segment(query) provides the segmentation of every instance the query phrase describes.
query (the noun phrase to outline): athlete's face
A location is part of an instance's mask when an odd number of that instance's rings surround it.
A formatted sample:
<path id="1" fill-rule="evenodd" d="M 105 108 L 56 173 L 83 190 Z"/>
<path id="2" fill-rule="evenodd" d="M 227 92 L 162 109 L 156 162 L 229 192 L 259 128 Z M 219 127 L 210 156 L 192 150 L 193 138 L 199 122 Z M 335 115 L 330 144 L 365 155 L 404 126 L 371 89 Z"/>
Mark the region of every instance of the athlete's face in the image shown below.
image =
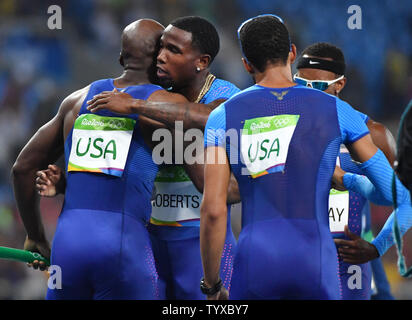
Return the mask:
<path id="1" fill-rule="evenodd" d="M 172 86 L 176 88 L 183 87 L 190 83 L 196 75 L 196 70 L 197 66 L 200 62 L 201 55 L 199 51 L 192 47 L 192 35 L 191 33 L 169 25 L 164 31 L 160 39 L 160 50 L 157 59 L 157 76 L 164 87 L 168 87 Z"/>
<path id="2" fill-rule="evenodd" d="M 339 76 L 332 72 L 324 70 L 308 68 L 299 68 L 298 71 L 297 76 L 309 80 L 321 80 L 330 81 L 339 78 Z M 338 81 L 328 86 L 324 92 L 337 96 L 344 86 L 346 82 L 345 78 Z M 325 58 L 325 60 L 333 60 L 331 59 Z"/>

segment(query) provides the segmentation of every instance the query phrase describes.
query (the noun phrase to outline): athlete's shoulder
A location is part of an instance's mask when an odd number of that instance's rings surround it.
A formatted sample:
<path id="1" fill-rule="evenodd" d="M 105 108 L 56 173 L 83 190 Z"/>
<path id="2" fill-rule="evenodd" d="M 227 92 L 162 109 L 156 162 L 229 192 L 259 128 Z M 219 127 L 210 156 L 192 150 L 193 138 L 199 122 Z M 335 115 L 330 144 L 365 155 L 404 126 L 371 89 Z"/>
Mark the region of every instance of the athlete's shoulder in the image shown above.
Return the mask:
<path id="1" fill-rule="evenodd" d="M 211 116 L 215 116 L 220 114 L 225 113 L 226 105 L 229 102 L 227 101 L 224 102 L 218 106 L 213 110 L 212 111 L 209 116 L 209 119 Z"/>
<path id="2" fill-rule="evenodd" d="M 239 91 L 228 99 L 225 103 L 226 104 L 232 104 L 241 101 L 242 99 L 251 95 L 259 94 L 259 90 L 260 91 L 262 87 L 257 86 L 256 84 L 245 89 Z"/>
<path id="3" fill-rule="evenodd" d="M 368 115 L 360 111 L 356 108 L 351 105 L 345 101 L 339 98 L 336 99 L 339 99 L 341 101 L 346 102 L 356 113 L 357 114 L 362 118 L 365 123 L 368 123 L 369 120 L 371 120 Z"/>
<path id="4" fill-rule="evenodd" d="M 226 122 L 226 105 L 228 101 L 225 101 L 214 109 L 209 115 L 207 123 L 207 126 L 211 126 L 215 128 L 217 127 L 221 127 L 222 124 Z"/>
<path id="5" fill-rule="evenodd" d="M 222 79 L 216 78 L 213 82 L 208 92 L 205 96 L 205 103 L 209 103 L 215 100 L 222 99 L 228 99 L 237 93 L 241 91 L 237 86 L 230 82 Z"/>
<path id="6" fill-rule="evenodd" d="M 359 115 L 363 120 L 365 123 L 369 123 L 368 122 L 370 119 L 368 115 L 354 108 L 354 109 Z"/>
<path id="7" fill-rule="evenodd" d="M 113 83 L 113 79 L 100 79 L 90 83 L 90 84 L 74 92 L 64 99 L 61 106 L 69 104 L 73 102 L 78 103 L 83 101 L 91 91 L 101 91 L 109 90 L 111 88 L 107 86 Z"/>
<path id="8" fill-rule="evenodd" d="M 315 99 L 318 99 L 323 102 L 334 103 L 336 104 L 339 98 L 333 95 L 320 90 L 300 85 L 298 85 L 294 87 L 294 93 L 297 95 L 302 95 L 308 98 L 311 97 Z"/>
<path id="9" fill-rule="evenodd" d="M 109 78 L 105 79 L 99 79 L 92 82 L 89 86 L 92 87 L 99 87 L 106 86 L 110 85 L 113 86 L 113 79 Z"/>
<path id="10" fill-rule="evenodd" d="M 349 112 L 352 114 L 356 114 L 359 118 L 363 119 L 363 114 L 354 108 L 347 102 L 343 100 L 338 97 L 331 95 L 330 96 L 334 98 L 336 102 L 336 106 L 338 110 L 339 111 L 343 113 Z"/>
<path id="11" fill-rule="evenodd" d="M 245 102 L 249 100 L 252 100 L 257 97 L 267 95 L 272 95 L 281 99 L 285 97 L 300 95 L 322 95 L 322 92 L 318 93 L 319 90 L 316 90 L 299 85 L 294 86 L 285 88 L 274 88 L 266 87 L 255 84 L 238 92 L 229 99 L 228 102 L 233 103 L 238 103 Z"/>
<path id="12" fill-rule="evenodd" d="M 143 84 L 134 86 L 134 87 L 139 88 L 145 88 L 151 90 L 155 90 L 155 91 L 159 90 L 166 91 L 164 88 L 159 85 L 150 83 L 146 83 L 148 84 Z"/>
<path id="13" fill-rule="evenodd" d="M 223 87 L 225 87 L 231 90 L 238 92 L 242 90 L 240 89 L 234 84 L 233 83 L 223 79 L 217 78 L 216 78 L 213 83 L 215 85 L 219 87 L 225 88 Z"/>
<path id="14" fill-rule="evenodd" d="M 157 90 L 153 91 L 151 95 L 148 97 L 148 101 L 157 102 L 164 102 L 181 103 L 188 102 L 188 100 L 182 95 L 178 93 L 174 93 L 166 90 L 159 86 L 159 90 Z"/>
<path id="15" fill-rule="evenodd" d="M 74 105 L 78 104 L 83 102 L 83 101 L 86 97 L 90 89 L 91 85 L 91 84 L 87 86 L 77 90 L 72 93 L 65 98 L 62 102 L 60 108 L 60 110 L 65 111 L 74 107 Z"/>
<path id="16" fill-rule="evenodd" d="M 352 143 L 358 140 L 369 133 L 369 131 L 364 120 L 359 112 L 353 108 L 350 104 L 343 100 L 335 96 L 336 102 L 336 106 L 339 125 L 341 132 L 342 139 L 343 143 Z"/>
<path id="17" fill-rule="evenodd" d="M 223 144 L 226 128 L 226 121 L 225 102 L 224 102 L 212 111 L 209 116 L 206 124 L 204 138 L 205 143 L 205 147 L 214 146 L 219 146 Z"/>

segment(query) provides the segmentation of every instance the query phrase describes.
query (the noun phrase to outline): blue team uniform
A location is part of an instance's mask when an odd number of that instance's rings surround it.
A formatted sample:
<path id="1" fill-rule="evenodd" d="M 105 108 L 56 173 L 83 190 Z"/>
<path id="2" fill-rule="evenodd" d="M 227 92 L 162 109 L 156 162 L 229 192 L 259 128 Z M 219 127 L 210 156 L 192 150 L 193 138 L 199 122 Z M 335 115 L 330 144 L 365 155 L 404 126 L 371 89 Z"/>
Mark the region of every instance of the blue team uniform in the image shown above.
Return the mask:
<path id="1" fill-rule="evenodd" d="M 339 274 L 341 285 L 342 295 L 342 299 L 347 300 L 366 300 L 370 299 L 371 291 L 371 280 L 372 274 L 371 267 L 369 263 L 359 265 L 361 272 L 361 276 L 362 282 L 360 286 L 354 287 L 348 285 L 354 272 L 351 268 L 351 264 L 344 262 L 342 258 L 338 255 L 339 261 Z M 364 197 L 352 191 L 349 191 L 348 206 L 349 210 L 347 220 L 348 228 L 354 233 L 361 236 L 369 226 L 366 225 L 366 218 L 370 215 L 368 202 Z M 340 152 L 339 156 L 341 168 L 346 171 L 360 174 L 361 171 L 352 160 L 348 152 Z M 333 233 L 333 238 L 347 239 L 343 232 Z"/>
<path id="2" fill-rule="evenodd" d="M 372 292 L 371 287 L 372 273 L 376 287 L 376 291 L 375 296 L 381 299 L 393 299 L 390 293 L 389 284 L 384 271 L 380 259 L 376 259 L 368 263 L 358 265 L 361 269 L 362 281 L 360 288 L 352 287 L 348 286 L 354 271 L 350 271 L 351 264 L 345 263 L 341 257 L 339 257 L 339 273 L 342 291 L 342 298 L 345 300 L 370 300 Z M 367 200 L 361 195 L 353 191 L 349 191 L 349 201 L 348 226 L 350 231 L 360 236 L 371 234 L 370 223 L 370 208 Z M 352 160 L 348 151 L 340 152 L 339 155 L 340 165 L 344 171 L 356 174 L 363 174 L 360 168 Z M 333 233 L 333 238 L 347 239 L 343 232 Z M 369 119 L 368 116 L 358 111 L 358 113 L 366 124 Z M 335 219 L 338 217 L 332 217 Z"/>
<path id="3" fill-rule="evenodd" d="M 153 209 L 149 230 L 159 277 L 160 289 L 166 291 L 166 299 L 205 299 L 199 288 L 199 282 L 203 274 L 202 263 L 200 253 L 199 233 L 200 219 L 200 204 L 203 196 L 195 188 L 189 177 L 185 173 L 183 167 L 161 168 L 155 184 L 157 192 L 153 201 Z M 227 234 L 221 262 L 221 278 L 225 286 L 230 289 L 230 284 L 233 268 L 233 261 L 236 245 L 236 241 L 232 232 L 229 215 L 227 227 Z M 218 99 L 227 99 L 240 91 L 236 86 L 229 82 L 219 79 L 215 79 L 207 92 L 198 103 L 208 104 Z"/>
<path id="4" fill-rule="evenodd" d="M 60 266 L 62 271 L 62 290 L 48 289 L 47 299 L 158 299 L 164 297 L 158 286 L 158 279 L 149 236 L 146 226 L 150 216 L 153 184 L 158 168 L 152 159 L 151 150 L 142 139 L 139 127 L 139 115 L 129 115 L 122 118 L 136 120 L 135 126 L 131 130 L 131 140 L 122 175 L 116 172 L 122 169 L 109 167 L 100 169 L 99 173 L 89 172 L 85 169 L 76 169 L 70 164 L 72 148 L 77 148 L 77 153 L 85 150 L 80 148 L 80 140 L 76 146 L 72 144 L 74 129 L 70 132 L 65 142 L 65 159 L 68 170 L 66 194 L 63 208 L 59 218 L 53 242 L 51 264 Z M 102 91 L 112 91 L 114 87 L 113 78 L 93 82 L 80 110 L 79 117 L 90 116 L 86 101 Z M 163 88 L 148 84 L 119 89 L 138 99 L 146 99 L 154 92 Z M 109 117 L 110 126 L 118 129 L 122 120 L 111 118 L 120 116 L 106 110 L 99 110 L 97 116 Z M 117 150 L 106 147 L 104 157 L 120 157 L 121 146 L 117 145 Z M 99 155 L 99 144 L 96 140 L 95 158 Z M 87 124 L 93 122 L 99 127 L 99 120 L 85 120 Z M 90 142 L 86 149 L 92 148 Z"/>
<path id="5" fill-rule="evenodd" d="M 351 173 L 344 173 L 343 182 L 346 188 L 360 194 L 367 199 L 379 205 L 393 205 L 394 197 L 393 191 L 396 189 L 396 195 L 397 209 L 389 217 L 379 233 L 371 243 L 376 247 L 380 257 L 396 242 L 394 234 L 397 234 L 398 254 L 398 265 L 401 275 L 407 277 L 410 270 L 406 270 L 405 260 L 402 254 L 401 238 L 412 226 L 412 211 L 410 195 L 408 191 L 397 178 L 384 155 L 379 149 L 375 156 L 360 165 L 360 167 L 367 177 Z M 391 299 L 389 286 L 381 282 L 381 291 L 375 299 Z M 383 273 L 383 267 L 376 271 Z M 393 177 L 395 177 L 395 184 L 393 184 Z M 378 261 L 378 258 L 370 262 Z M 395 215 L 397 223 L 395 225 Z"/>
<path id="6" fill-rule="evenodd" d="M 328 212 L 328 199 L 332 176 L 341 143 L 351 143 L 361 138 L 369 132 L 364 122 L 354 109 L 340 99 L 300 85 L 278 89 L 254 85 L 238 94 L 213 111 L 208 121 L 205 136 L 205 146 L 225 146 L 230 160 L 231 169 L 238 181 L 242 202 L 242 230 L 238 240 L 230 295 L 230 299 L 341 299 L 337 252 L 329 229 Z M 227 129 L 237 129 L 239 141 L 226 141 L 224 134 L 212 134 Z"/>

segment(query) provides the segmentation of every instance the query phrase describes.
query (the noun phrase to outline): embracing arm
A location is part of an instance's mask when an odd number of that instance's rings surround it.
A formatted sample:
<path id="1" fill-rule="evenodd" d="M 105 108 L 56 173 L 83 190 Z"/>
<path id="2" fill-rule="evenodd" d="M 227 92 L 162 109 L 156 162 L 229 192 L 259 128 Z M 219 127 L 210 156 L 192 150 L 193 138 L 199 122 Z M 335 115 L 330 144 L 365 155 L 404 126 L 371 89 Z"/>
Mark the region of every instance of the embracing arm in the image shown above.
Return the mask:
<path id="1" fill-rule="evenodd" d="M 226 100 L 221 99 L 212 102 L 209 104 L 202 104 L 189 102 L 183 103 L 172 103 L 146 102 L 136 101 L 134 111 L 150 118 L 164 123 L 167 127 L 172 128 L 174 127 L 176 121 L 183 121 L 184 129 L 185 130 L 192 128 L 197 128 L 203 130 L 206 124 L 210 112 L 223 102 Z"/>
<path id="2" fill-rule="evenodd" d="M 393 201 L 388 201 L 382 194 L 371 182 L 366 176 L 350 173 L 347 172 L 338 166 L 336 166 L 334 171 L 332 184 L 335 189 L 342 190 L 349 190 L 357 193 L 361 195 L 365 198 L 374 203 L 378 205 L 391 206 Z"/>
<path id="3" fill-rule="evenodd" d="M 387 159 L 384 155 L 372 142 L 372 138 L 368 134 L 347 147 L 355 159 L 361 162 L 360 167 L 369 180 L 361 181 L 358 175 L 348 174 L 341 175 L 340 179 L 347 188 L 352 190 L 357 188 L 365 197 L 372 199 L 371 196 L 378 197 L 378 202 L 382 204 L 388 204 L 392 203 L 392 183 L 393 171 Z M 347 227 L 345 231 L 350 240 L 335 239 L 335 243 L 339 246 L 339 253 L 346 263 L 364 263 L 376 258 L 384 253 L 393 243 L 391 228 L 393 224 L 392 218 L 387 221 L 386 225 L 375 240 L 371 244 L 357 236 L 350 233 Z M 410 208 L 410 199 L 407 191 L 396 177 L 395 183 L 397 191 L 398 203 L 403 204 L 399 207 Z M 404 232 L 411 227 L 410 211 L 404 210 L 399 212 L 401 230 Z"/>
<path id="4" fill-rule="evenodd" d="M 151 98 L 147 100 L 133 99 L 129 94 L 116 91 L 107 91 L 99 94 L 89 101 L 88 109 L 93 112 L 102 109 L 107 109 L 120 114 L 129 114 L 136 113 L 160 122 L 173 129 L 175 126 L 175 121 L 183 121 L 184 126 L 184 130 L 192 128 L 198 128 L 203 130 L 206 124 L 210 112 L 226 100 L 224 99 L 215 100 L 209 104 L 201 104 L 189 102 L 185 99 L 175 99 L 171 96 L 183 96 L 165 91 L 158 91 L 153 94 Z M 158 96 L 164 96 L 157 99 Z"/>
<path id="5" fill-rule="evenodd" d="M 345 262 L 355 264 L 365 263 L 385 254 L 388 249 L 393 246 L 394 242 L 393 230 L 395 213 L 395 211 L 390 215 L 385 224 L 374 240 L 370 243 L 355 234 L 352 234 L 349 230 L 348 226 L 345 227 L 345 234 L 351 240 L 337 239 L 334 240 L 339 247 L 338 249 L 339 253 Z M 408 230 L 412 228 L 412 209 L 409 196 L 403 203 L 401 203 L 397 209 L 396 215 L 400 232 L 400 236 L 403 236 Z"/>
<path id="6" fill-rule="evenodd" d="M 392 178 L 394 172 L 383 152 L 376 147 L 372 142 L 371 136 L 369 134 L 358 140 L 348 147 L 354 159 L 358 160 L 362 163 L 358 166 L 368 178 L 378 193 L 382 201 L 388 203 L 393 203 L 392 192 Z M 404 203 L 408 197 L 407 192 L 397 177 L 395 177 L 395 181 L 397 190 L 397 199 L 398 203 Z"/>
<path id="7" fill-rule="evenodd" d="M 203 130 L 206 124 L 210 112 L 223 102 L 226 100 L 222 99 L 214 101 L 209 104 L 203 104 L 188 102 L 172 103 L 174 102 L 154 102 L 134 99 L 130 106 L 131 113 L 137 113 L 152 119 L 163 123 L 170 128 L 174 128 L 175 124 L 175 121 L 183 121 L 184 130 L 195 128 Z"/>
<path id="8" fill-rule="evenodd" d="M 380 190 L 375 187 L 367 177 L 345 172 L 340 167 L 336 167 L 333 177 L 333 182 L 339 187 L 343 187 L 360 194 L 365 198 L 375 203 L 375 204 L 389 206 L 393 204 L 392 199 L 388 199 Z M 391 166 L 393 166 L 396 155 L 396 143 L 390 131 L 382 124 L 369 119 L 367 124 L 373 144 L 382 151 Z M 361 145 L 359 146 L 351 147 L 352 153 L 355 153 L 358 157 L 363 155 L 363 160 L 369 160 L 377 150 L 369 145 L 370 139 L 366 138 L 356 143 Z M 362 148 L 366 146 L 367 153 L 363 152 Z M 392 172 L 388 172 L 389 175 Z"/>

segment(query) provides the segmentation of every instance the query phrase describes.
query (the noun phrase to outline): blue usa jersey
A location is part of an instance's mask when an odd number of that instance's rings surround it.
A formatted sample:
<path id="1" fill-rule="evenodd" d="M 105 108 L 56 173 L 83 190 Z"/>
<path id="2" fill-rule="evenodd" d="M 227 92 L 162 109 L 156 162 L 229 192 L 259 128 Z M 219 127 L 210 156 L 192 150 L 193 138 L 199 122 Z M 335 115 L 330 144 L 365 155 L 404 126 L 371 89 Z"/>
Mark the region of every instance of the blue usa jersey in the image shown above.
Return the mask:
<path id="1" fill-rule="evenodd" d="M 87 100 L 104 91 L 111 91 L 115 88 L 113 79 L 104 79 L 92 83 L 73 127 L 65 142 L 65 154 L 67 169 L 67 185 L 63 208 L 58 220 L 51 253 L 51 263 L 60 267 L 62 274 L 62 289 L 48 289 L 47 299 L 160 299 L 164 297 L 159 289 L 158 277 L 149 236 L 146 225 L 150 215 L 151 207 L 150 202 L 154 180 L 158 169 L 151 156 L 151 150 L 142 137 L 138 115 L 120 116 L 104 109 L 92 114 L 87 109 Z M 133 98 L 146 100 L 152 93 L 163 88 L 150 84 L 118 89 L 130 94 Z"/>
<path id="2" fill-rule="evenodd" d="M 152 242 L 154 254 L 158 270 L 160 283 L 166 293 L 166 299 L 202 299 L 206 298 L 199 289 L 198 283 L 203 274 L 202 264 L 199 247 L 200 205 L 203 196 L 195 187 L 181 166 L 175 166 L 161 169 L 156 179 L 156 191 L 149 230 Z M 229 206 L 226 238 L 221 260 L 220 276 L 225 287 L 230 290 L 234 254 L 236 246 L 236 242 L 231 227 Z M 220 99 L 227 99 L 240 91 L 236 86 L 229 82 L 221 79 L 215 79 L 209 89 L 200 101 L 204 105 Z M 177 201 L 181 198 L 185 201 Z"/>
<path id="3" fill-rule="evenodd" d="M 205 146 L 221 146 L 226 148 L 232 171 L 237 179 L 242 200 L 242 231 L 239 237 L 232 282 L 232 299 L 277 299 L 298 298 L 337 299 L 341 297 L 336 248 L 329 230 L 328 211 L 328 197 L 339 148 L 341 143 L 352 143 L 369 133 L 364 121 L 355 110 L 344 101 L 319 91 L 297 85 L 289 88 L 269 88 L 255 85 L 239 93 L 212 112 L 207 123 L 205 137 Z M 226 137 L 225 132 L 230 129 L 232 133 Z"/>
<path id="4" fill-rule="evenodd" d="M 216 100 L 221 99 L 228 99 L 237 93 L 240 92 L 240 89 L 230 82 L 220 79 L 215 79 L 207 93 L 203 96 L 199 103 L 208 104 Z"/>
<path id="5" fill-rule="evenodd" d="M 153 208 L 151 218 L 151 224 L 166 227 L 159 229 L 159 237 L 170 239 L 181 239 L 193 237 L 198 237 L 199 233 L 198 229 L 200 225 L 200 206 L 202 195 L 195 187 L 182 166 L 170 166 L 161 168 L 155 182 L 156 189 L 156 193 L 153 203 Z M 216 100 L 227 99 L 241 91 L 235 85 L 227 81 L 220 79 L 215 79 L 212 83 L 209 89 L 199 102 L 202 104 L 208 104 Z"/>

